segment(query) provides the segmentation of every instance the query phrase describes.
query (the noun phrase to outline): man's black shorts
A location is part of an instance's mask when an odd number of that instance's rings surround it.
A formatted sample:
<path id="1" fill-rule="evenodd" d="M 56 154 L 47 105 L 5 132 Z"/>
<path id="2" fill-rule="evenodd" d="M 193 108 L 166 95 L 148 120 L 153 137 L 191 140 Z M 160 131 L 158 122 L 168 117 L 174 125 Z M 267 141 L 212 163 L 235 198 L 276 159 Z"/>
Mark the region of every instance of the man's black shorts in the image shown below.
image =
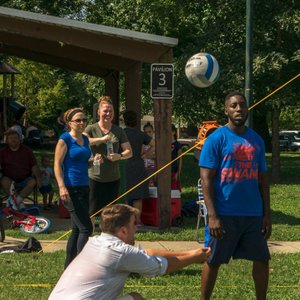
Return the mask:
<path id="1" fill-rule="evenodd" d="M 262 232 L 262 217 L 236 216 L 219 216 L 222 222 L 225 233 L 223 239 L 215 239 L 210 237 L 209 245 L 212 249 L 212 253 L 208 260 L 208 263 L 214 265 L 228 263 L 231 258 L 236 259 L 245 259 L 253 261 L 267 261 L 270 259 L 270 255 L 267 243 Z"/>

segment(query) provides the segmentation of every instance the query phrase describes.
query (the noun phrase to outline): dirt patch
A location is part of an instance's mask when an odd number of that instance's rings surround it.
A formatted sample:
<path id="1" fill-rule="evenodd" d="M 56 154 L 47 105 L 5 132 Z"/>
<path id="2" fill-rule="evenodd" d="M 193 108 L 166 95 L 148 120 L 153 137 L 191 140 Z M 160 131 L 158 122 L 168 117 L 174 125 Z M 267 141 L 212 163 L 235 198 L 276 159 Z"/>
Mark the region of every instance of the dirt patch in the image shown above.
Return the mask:
<path id="1" fill-rule="evenodd" d="M 69 218 L 61 218 L 59 215 L 59 210 L 58 206 L 55 206 L 55 207 L 48 210 L 45 210 L 41 209 L 41 215 L 47 218 L 52 222 L 51 231 L 51 232 L 60 231 L 64 231 L 69 230 L 71 226 L 71 222 Z"/>

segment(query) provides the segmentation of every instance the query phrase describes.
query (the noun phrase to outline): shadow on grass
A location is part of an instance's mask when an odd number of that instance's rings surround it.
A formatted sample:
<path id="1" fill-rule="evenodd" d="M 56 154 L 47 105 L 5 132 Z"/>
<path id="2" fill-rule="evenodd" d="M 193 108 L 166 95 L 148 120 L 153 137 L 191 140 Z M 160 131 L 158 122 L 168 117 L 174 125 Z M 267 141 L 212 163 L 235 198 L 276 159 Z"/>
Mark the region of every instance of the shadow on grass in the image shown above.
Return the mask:
<path id="1" fill-rule="evenodd" d="M 185 269 L 170 273 L 171 274 L 167 274 L 170 276 L 178 274 L 180 275 L 195 276 L 199 276 L 201 273 L 201 269 L 199 268 L 195 269 Z"/>
<path id="2" fill-rule="evenodd" d="M 300 225 L 300 218 L 286 214 L 281 211 L 272 210 L 271 212 L 272 218 L 272 224 L 277 224 L 296 225 Z M 197 217 L 184 217 L 184 228 L 189 229 L 195 229 L 196 227 L 197 221 Z M 201 218 L 200 227 L 203 227 L 203 221 Z"/>
<path id="3" fill-rule="evenodd" d="M 9 250 L 16 251 L 20 249 L 20 247 L 25 243 L 22 241 L 10 241 L 4 240 L 4 242 L 1 242 L 0 245 L 0 252 L 8 250 L 9 252 Z"/>
<path id="4" fill-rule="evenodd" d="M 299 184 L 300 180 L 300 175 L 299 171 L 300 165 L 300 153 L 290 153 L 288 154 L 281 154 L 280 159 L 281 168 L 280 169 L 280 180 L 279 184 Z M 268 167 L 269 170 L 271 170 L 271 158 L 270 153 L 267 157 Z"/>
<path id="5" fill-rule="evenodd" d="M 198 269 L 200 268 L 197 268 L 193 269 L 184 269 L 180 270 L 170 273 L 167 274 L 167 276 L 183 275 L 190 276 L 199 276 L 197 275 L 201 274 L 201 270 Z M 137 273 L 131 273 L 129 276 L 129 278 L 143 278 L 143 276 Z"/>
<path id="6" fill-rule="evenodd" d="M 299 218 L 292 216 L 286 214 L 280 211 L 276 211 L 272 210 L 271 212 L 272 218 L 272 223 L 275 224 L 279 224 L 296 225 L 300 225 L 300 218 Z"/>

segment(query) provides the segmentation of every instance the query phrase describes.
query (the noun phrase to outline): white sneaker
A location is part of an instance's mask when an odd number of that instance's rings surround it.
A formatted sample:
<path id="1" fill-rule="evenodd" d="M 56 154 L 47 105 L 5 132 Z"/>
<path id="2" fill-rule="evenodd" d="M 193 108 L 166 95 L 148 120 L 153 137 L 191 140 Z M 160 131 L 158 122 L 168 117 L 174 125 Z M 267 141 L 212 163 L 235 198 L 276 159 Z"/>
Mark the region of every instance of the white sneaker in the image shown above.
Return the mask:
<path id="1" fill-rule="evenodd" d="M 9 207 L 14 210 L 18 210 L 18 208 L 15 202 L 16 201 L 14 201 L 12 196 L 9 196 L 7 199 L 7 207 Z"/>

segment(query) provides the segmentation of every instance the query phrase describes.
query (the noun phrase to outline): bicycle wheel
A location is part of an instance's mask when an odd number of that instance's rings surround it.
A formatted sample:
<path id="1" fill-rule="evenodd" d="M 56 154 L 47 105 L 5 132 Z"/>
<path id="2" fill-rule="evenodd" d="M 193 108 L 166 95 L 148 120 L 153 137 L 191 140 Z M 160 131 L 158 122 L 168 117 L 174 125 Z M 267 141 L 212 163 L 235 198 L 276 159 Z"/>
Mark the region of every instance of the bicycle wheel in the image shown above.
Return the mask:
<path id="1" fill-rule="evenodd" d="M 40 216 L 36 217 L 36 223 L 28 222 L 28 224 L 21 224 L 20 227 L 20 231 L 24 233 L 35 234 L 45 233 L 51 226 L 51 222 L 49 219 Z M 27 220 L 30 221 L 29 217 Z"/>

